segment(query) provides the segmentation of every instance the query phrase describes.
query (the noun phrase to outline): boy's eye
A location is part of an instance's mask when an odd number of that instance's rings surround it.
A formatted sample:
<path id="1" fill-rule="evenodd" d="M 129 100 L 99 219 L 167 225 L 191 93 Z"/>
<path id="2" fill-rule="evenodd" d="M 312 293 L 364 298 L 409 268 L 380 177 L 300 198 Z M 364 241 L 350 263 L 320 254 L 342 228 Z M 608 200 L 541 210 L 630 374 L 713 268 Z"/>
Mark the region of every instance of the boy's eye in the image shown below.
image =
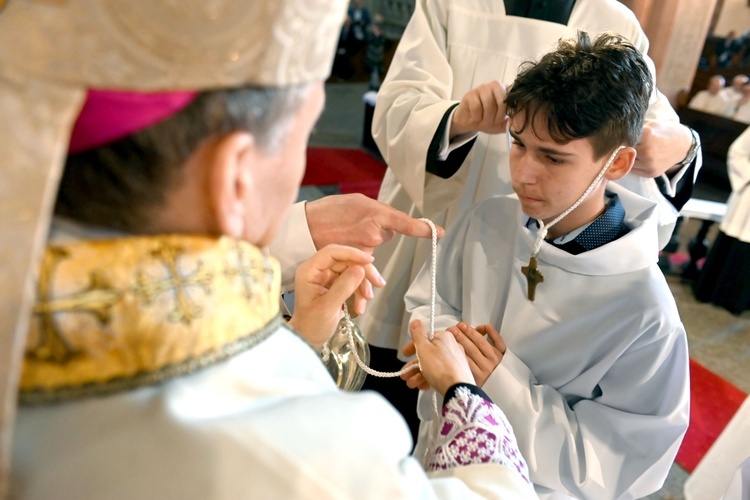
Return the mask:
<path id="1" fill-rule="evenodd" d="M 524 147 L 523 143 L 522 143 L 517 139 L 512 139 L 512 145 L 514 145 L 520 147 Z"/>
<path id="2" fill-rule="evenodd" d="M 551 156 L 547 156 L 547 160 L 552 164 L 556 165 L 561 164 L 565 161 L 556 157 Z"/>

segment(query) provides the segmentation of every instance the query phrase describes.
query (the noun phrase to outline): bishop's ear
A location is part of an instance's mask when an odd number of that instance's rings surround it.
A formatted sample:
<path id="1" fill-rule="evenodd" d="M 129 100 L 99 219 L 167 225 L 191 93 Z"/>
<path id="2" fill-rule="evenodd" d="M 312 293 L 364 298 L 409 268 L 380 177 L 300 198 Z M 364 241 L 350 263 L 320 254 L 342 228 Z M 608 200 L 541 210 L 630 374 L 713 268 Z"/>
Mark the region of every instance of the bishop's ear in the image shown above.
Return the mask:
<path id="1" fill-rule="evenodd" d="M 632 168 L 636 159 L 637 153 L 634 147 L 624 147 L 619 150 L 615 157 L 615 158 L 605 174 L 605 178 L 609 180 L 617 180 L 625 176 Z"/>
<path id="2" fill-rule="evenodd" d="M 255 141 L 250 133 L 237 131 L 220 138 L 214 144 L 209 162 L 209 193 L 217 227 L 222 234 L 235 238 L 243 238 L 247 230 L 247 199 L 253 186 L 249 166 L 252 157 L 255 152 Z"/>

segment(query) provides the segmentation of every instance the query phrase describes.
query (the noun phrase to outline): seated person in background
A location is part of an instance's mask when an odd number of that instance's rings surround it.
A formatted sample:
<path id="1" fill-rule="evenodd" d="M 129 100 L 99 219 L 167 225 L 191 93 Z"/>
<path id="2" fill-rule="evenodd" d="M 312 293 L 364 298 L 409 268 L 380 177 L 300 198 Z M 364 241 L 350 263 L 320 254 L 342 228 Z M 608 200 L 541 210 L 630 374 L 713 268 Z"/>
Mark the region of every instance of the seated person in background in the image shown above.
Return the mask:
<path id="1" fill-rule="evenodd" d="M 750 308 L 750 224 L 750 147 L 750 126 L 730 146 L 727 156 L 728 173 L 732 189 L 727 205 L 727 212 L 721 222 L 719 230 L 697 280 L 694 284 L 695 297 L 702 302 L 708 302 L 724 308 L 733 314 L 739 315 Z"/>
<path id="2" fill-rule="evenodd" d="M 750 124 L 750 83 L 746 83 L 742 88 L 741 93 L 741 97 L 732 103 L 732 107 L 733 111 L 730 118 L 736 121 Z"/>
<path id="3" fill-rule="evenodd" d="M 448 229 L 438 246 L 435 329 L 452 331 L 466 351 L 477 383 L 498 403 L 513 425 L 538 493 L 542 498 L 566 495 L 578 498 L 641 498 L 661 488 L 687 427 L 689 399 L 687 339 L 672 294 L 657 264 L 658 245 L 656 204 L 609 182 L 625 175 L 632 167 L 653 81 L 640 52 L 617 35 L 603 34 L 592 41 L 581 31 L 577 40 L 562 40 L 555 51 L 522 69 L 506 96 L 511 139 L 510 170 L 515 194 L 487 199 Z M 430 268 L 426 265 L 410 288 L 405 301 L 413 321 L 430 319 Z M 419 414 L 422 421 L 416 456 L 442 423 L 436 421 L 425 392 L 420 394 Z M 410 387 L 428 388 L 418 372 L 403 375 Z M 406 344 L 404 354 L 413 354 L 412 345 Z"/>
<path id="4" fill-rule="evenodd" d="M 97 82 L 108 87 L 170 85 L 183 90 L 154 92 L 91 90 L 87 71 L 73 72 L 79 80 L 46 80 L 35 88 L 37 100 L 22 107 L 12 100 L 0 100 L 4 115 L 28 133 L 52 123 L 56 133 L 23 135 L 32 153 L 51 147 L 50 163 L 66 152 L 63 141 L 71 140 L 55 209 L 64 220 L 54 225 L 40 270 L 35 317 L 28 332 L 13 445 L 12 498 L 176 498 L 185 499 L 284 498 L 530 498 L 534 493 L 512 432 L 502 413 L 476 385 L 463 351 L 451 334 L 439 334 L 431 342 L 418 323 L 412 328 L 426 377 L 445 397 L 445 430 L 433 443 L 443 465 L 426 471 L 409 455 L 412 443 L 404 420 L 376 393 L 340 393 L 315 352 L 337 327 L 344 301 L 367 282 L 383 285 L 368 253 L 336 244 L 324 248 L 297 269 L 295 315 L 287 325 L 279 315 L 279 266 L 266 252 L 296 196 L 303 175 L 307 140 L 324 104 L 324 88 L 346 2 L 297 0 L 231 3 L 213 16 L 179 16 L 177 11 L 202 12 L 203 2 L 185 1 L 173 6 L 143 0 L 124 3 L 111 14 L 127 19 L 156 12 L 169 20 L 169 31 L 152 16 L 132 34 L 124 27 L 114 35 L 98 26 L 113 26 L 106 10 L 80 8 L 73 1 L 39 7 L 34 2 L 14 3 L 0 15 L 0 33 L 20 25 L 29 33 L 65 32 L 64 25 L 94 35 L 109 56 L 96 61 L 109 69 Z M 241 46 L 229 84 L 213 52 L 185 59 L 182 44 L 125 45 L 124 51 L 138 50 L 142 58 L 124 68 L 122 54 L 112 48 L 124 39 L 155 40 L 157 32 L 169 40 L 192 40 L 225 54 Z M 78 49 L 56 59 L 55 37 L 34 36 L 26 51 L 1 52 L 0 61 L 15 68 L 17 77 L 44 52 L 52 69 L 89 64 Z M 485 445 L 480 454 L 458 456 L 456 442 Z M 19 84 L 0 78 L 3 96 L 16 94 Z M 166 61 L 154 77 L 152 62 L 158 52 Z M 78 39 L 72 31 L 67 38 L 75 49 Z M 7 164 L 16 167 L 22 153 Z"/>
<path id="5" fill-rule="evenodd" d="M 688 104 L 689 108 L 721 116 L 730 116 L 731 110 L 729 106 L 730 102 L 727 94 L 723 92 L 725 85 L 725 80 L 723 76 L 719 75 L 714 75 L 709 80 L 708 87 L 696 93 Z"/>
<path id="6" fill-rule="evenodd" d="M 722 91 L 730 102 L 737 100 L 742 97 L 742 87 L 750 80 L 747 75 L 739 74 L 734 76 L 730 86 L 725 87 Z"/>

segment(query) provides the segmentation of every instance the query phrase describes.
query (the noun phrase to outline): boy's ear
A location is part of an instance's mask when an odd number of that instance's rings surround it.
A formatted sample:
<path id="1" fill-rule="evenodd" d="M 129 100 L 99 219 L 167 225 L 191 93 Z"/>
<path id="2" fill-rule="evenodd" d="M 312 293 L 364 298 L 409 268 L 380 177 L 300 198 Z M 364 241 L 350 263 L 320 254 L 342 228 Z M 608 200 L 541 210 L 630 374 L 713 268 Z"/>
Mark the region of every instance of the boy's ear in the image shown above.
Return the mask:
<path id="1" fill-rule="evenodd" d="M 637 154 L 635 148 L 629 147 L 623 147 L 618 153 L 610 166 L 605 173 L 604 177 L 609 180 L 616 180 L 620 179 L 630 172 L 634 164 Z"/>
<path id="2" fill-rule="evenodd" d="M 242 238 L 246 232 L 247 210 L 247 199 L 252 186 L 252 178 L 248 167 L 250 159 L 255 151 L 255 142 L 252 135 L 243 131 L 238 131 L 229 134 L 218 139 L 212 149 L 209 161 L 209 187 L 208 191 L 215 218 L 214 224 L 222 234 L 237 238 Z"/>

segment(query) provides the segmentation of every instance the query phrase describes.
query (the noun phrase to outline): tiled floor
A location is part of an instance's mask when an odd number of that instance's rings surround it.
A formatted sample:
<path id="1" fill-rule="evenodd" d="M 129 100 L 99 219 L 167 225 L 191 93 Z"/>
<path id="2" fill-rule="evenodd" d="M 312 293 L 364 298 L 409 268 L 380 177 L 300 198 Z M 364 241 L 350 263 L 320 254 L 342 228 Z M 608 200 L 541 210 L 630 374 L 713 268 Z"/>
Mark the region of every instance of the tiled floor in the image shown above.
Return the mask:
<path id="1" fill-rule="evenodd" d="M 733 383 L 745 392 L 750 393 L 750 335 L 750 311 L 737 318 L 721 308 L 697 302 L 693 297 L 689 283 L 683 283 L 678 275 L 668 275 L 668 279 L 687 331 L 691 357 L 712 371 Z M 367 84 L 349 83 L 337 83 L 327 85 L 327 101 L 325 110 L 311 138 L 311 145 L 333 147 L 357 147 L 361 144 L 364 119 L 364 107 L 363 96 L 367 89 Z M 648 497 L 650 499 L 683 499 L 682 488 L 688 474 L 675 464 L 662 490 Z M 685 251 L 689 238 L 697 232 L 698 221 L 688 220 L 681 226 L 680 233 L 682 241 L 680 251 Z M 306 199 L 315 199 L 325 193 L 315 188 L 304 188 L 299 197 Z M 715 229 L 709 235 L 709 239 L 714 235 Z"/>

